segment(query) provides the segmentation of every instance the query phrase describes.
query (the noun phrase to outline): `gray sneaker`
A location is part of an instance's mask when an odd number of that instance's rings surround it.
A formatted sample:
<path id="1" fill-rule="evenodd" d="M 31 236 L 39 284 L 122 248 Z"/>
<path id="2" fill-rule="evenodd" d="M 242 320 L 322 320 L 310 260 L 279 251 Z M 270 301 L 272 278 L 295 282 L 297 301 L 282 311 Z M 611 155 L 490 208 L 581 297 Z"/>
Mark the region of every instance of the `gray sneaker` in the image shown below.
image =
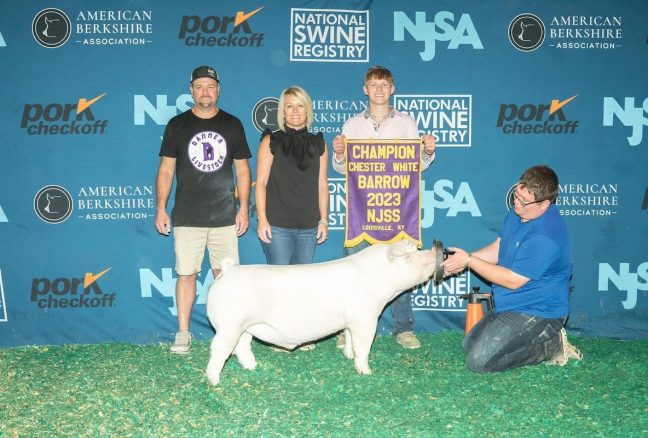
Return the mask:
<path id="1" fill-rule="evenodd" d="M 170 352 L 178 354 L 186 354 L 189 352 L 193 336 L 190 332 L 186 331 L 180 331 L 176 333 L 175 338 L 174 344 L 170 348 Z"/>
<path id="2" fill-rule="evenodd" d="M 553 365 L 564 366 L 567 364 L 569 359 L 581 360 L 583 356 L 582 352 L 576 348 L 576 347 L 569 343 L 567 336 L 566 329 L 562 328 L 559 333 L 561 345 L 561 349 L 553 358 L 546 361 L 545 362 L 546 365 Z"/>
<path id="3" fill-rule="evenodd" d="M 406 332 L 400 333 L 395 336 L 396 342 L 404 348 L 409 349 L 417 349 L 421 346 L 420 342 L 412 332 L 410 331 Z"/>

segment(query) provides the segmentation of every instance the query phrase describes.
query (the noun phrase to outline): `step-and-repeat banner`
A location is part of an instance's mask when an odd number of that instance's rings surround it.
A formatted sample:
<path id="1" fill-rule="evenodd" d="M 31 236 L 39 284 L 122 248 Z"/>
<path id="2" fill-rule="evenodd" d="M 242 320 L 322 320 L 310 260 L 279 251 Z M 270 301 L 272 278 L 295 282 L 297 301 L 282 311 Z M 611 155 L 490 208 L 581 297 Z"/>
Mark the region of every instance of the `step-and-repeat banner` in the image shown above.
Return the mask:
<path id="1" fill-rule="evenodd" d="M 380 64 L 392 69 L 396 85 L 392 106 L 415 117 L 421 133 L 432 133 L 438 138 L 437 161 L 422 175 L 421 192 L 423 246 L 430 247 L 434 239 L 473 251 L 493 241 L 509 208 L 508 193 L 524 169 L 541 162 L 555 169 L 561 181 L 557 203 L 573 239 L 574 263 L 569 330 L 583 335 L 622 338 L 648 338 L 648 3 L 643 0 L 514 1 L 305 1 L 121 0 L 109 1 L 40 1 L 4 2 L 0 19 L 0 114 L 0 346 L 122 341 L 140 343 L 168 341 L 177 327 L 174 289 L 176 280 L 172 238 L 159 235 L 154 227 L 156 173 L 161 136 L 168 119 L 192 106 L 188 83 L 192 69 L 205 63 L 217 68 L 221 81 L 220 107 L 242 119 L 252 151 L 251 170 L 256 170 L 256 151 L 262 129 L 275 126 L 278 97 L 283 88 L 297 83 L 313 97 L 315 116 L 313 131 L 323 132 L 329 146 L 346 119 L 366 108 L 362 77 L 369 66 Z M 438 285 L 423 284 L 411 294 L 417 332 L 463 329 L 466 304 L 460 297 L 475 286 L 488 291 L 489 286 L 468 272 Z M 346 202 L 344 178 L 330 169 L 330 239 L 316 250 L 316 262 L 340 258 L 343 253 Z M 213 280 L 206 261 L 198 285 L 191 330 L 201 339 L 213 335 L 204 311 L 208 288 Z M 256 235 L 256 213 L 252 207 L 251 228 L 239 241 L 243 264 L 266 262 Z M 381 335 L 391 331 L 391 312 L 385 312 L 379 323 Z"/>

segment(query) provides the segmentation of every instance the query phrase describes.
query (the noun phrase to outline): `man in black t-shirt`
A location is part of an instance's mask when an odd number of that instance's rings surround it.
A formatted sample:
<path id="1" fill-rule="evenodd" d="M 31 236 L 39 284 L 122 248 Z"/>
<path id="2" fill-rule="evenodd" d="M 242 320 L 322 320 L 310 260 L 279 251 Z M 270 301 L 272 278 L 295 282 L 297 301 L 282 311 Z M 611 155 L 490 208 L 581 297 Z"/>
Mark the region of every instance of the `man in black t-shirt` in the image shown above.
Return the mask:
<path id="1" fill-rule="evenodd" d="M 193 108 L 172 118 L 166 126 L 159 155 L 161 159 L 156 181 L 157 201 L 155 225 L 160 234 L 169 235 L 173 221 L 177 279 L 176 288 L 176 302 L 179 328 L 170 352 L 182 354 L 189 352 L 192 336 L 189 331 L 190 319 L 196 292 L 196 278 L 201 269 L 206 247 L 208 251 L 214 278 L 218 276 L 223 258 L 228 255 L 238 264 L 238 237 L 245 233 L 249 225 L 248 210 L 251 182 L 248 160 L 251 156 L 242 125 L 239 119 L 217 107 L 220 90 L 220 83 L 215 69 L 202 65 L 194 70 L 191 77 L 190 91 L 195 103 Z M 170 218 L 166 209 L 175 173 L 176 180 L 175 204 Z M 234 166 L 240 207 L 237 213 L 235 205 L 235 187 L 232 166 Z"/>

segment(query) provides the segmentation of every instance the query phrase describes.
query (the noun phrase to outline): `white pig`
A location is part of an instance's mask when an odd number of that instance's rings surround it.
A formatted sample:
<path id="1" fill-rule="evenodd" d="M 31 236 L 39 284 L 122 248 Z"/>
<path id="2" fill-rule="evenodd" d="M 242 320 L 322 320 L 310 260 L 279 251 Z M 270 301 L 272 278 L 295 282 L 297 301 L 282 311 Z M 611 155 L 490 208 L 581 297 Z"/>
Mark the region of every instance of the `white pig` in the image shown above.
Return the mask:
<path id="1" fill-rule="evenodd" d="M 427 281 L 437 269 L 437 252 L 429 250 L 420 251 L 410 242 L 403 240 L 393 244 L 376 244 L 345 258 L 323 263 L 299 265 L 233 265 L 224 262 L 221 276 L 210 286 L 207 302 L 207 315 L 217 333 L 211 342 L 209 362 L 206 371 L 208 379 L 214 386 L 220 382 L 220 374 L 226 360 L 233 352 L 244 369 L 255 369 L 256 361 L 251 348 L 252 337 L 288 349 L 325 337 L 344 329 L 346 334 L 345 357 L 353 360 L 358 374 L 371 374 L 368 357 L 374 337 L 379 316 L 386 304 L 407 289 Z"/>

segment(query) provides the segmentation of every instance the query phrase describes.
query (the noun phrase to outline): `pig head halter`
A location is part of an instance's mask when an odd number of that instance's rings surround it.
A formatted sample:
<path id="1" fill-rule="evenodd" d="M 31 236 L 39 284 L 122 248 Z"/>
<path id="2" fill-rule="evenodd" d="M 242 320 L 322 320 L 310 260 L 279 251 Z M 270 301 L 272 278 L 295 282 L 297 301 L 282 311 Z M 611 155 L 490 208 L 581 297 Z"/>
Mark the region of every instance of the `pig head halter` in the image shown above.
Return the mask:
<path id="1" fill-rule="evenodd" d="M 435 239 L 433 241 L 433 245 L 432 250 L 435 252 L 436 260 L 435 270 L 432 276 L 434 283 L 438 285 L 443 282 L 443 271 L 442 262 L 447 259 L 449 252 L 443 246 L 442 242 Z"/>

